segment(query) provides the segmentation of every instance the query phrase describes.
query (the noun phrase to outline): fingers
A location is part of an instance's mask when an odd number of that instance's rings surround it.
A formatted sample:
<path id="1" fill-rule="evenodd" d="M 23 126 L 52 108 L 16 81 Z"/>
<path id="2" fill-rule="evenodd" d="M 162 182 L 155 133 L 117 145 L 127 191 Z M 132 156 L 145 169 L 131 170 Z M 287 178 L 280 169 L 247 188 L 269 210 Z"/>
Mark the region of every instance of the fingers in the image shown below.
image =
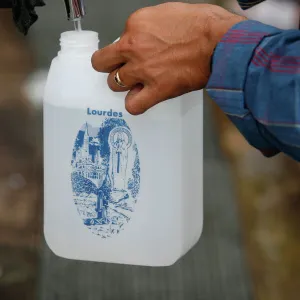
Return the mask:
<path id="1" fill-rule="evenodd" d="M 124 65 L 119 69 L 115 70 L 109 74 L 108 79 L 108 84 L 111 90 L 115 91 L 116 92 L 122 92 L 130 90 L 131 88 L 140 83 L 143 83 L 139 79 L 136 72 L 135 71 L 130 63 L 128 63 Z M 118 71 L 119 79 L 122 84 L 126 86 L 127 87 L 122 87 L 117 84 L 115 80 L 115 76 Z"/>
<path id="2" fill-rule="evenodd" d="M 92 63 L 93 67 L 96 71 L 101 72 L 109 73 L 116 69 L 121 65 L 127 62 L 125 58 L 121 56 L 120 52 L 118 50 L 118 42 L 116 42 L 95 52 L 92 57 Z"/>
<path id="3" fill-rule="evenodd" d="M 163 94 L 159 92 L 154 88 L 149 85 L 144 86 L 140 84 L 138 84 L 129 91 L 127 95 L 125 100 L 125 104 L 126 110 L 130 113 L 134 115 L 138 115 L 143 113 L 145 112 L 152 107 L 161 102 L 167 99 Z"/>
<path id="4" fill-rule="evenodd" d="M 94 53 L 92 60 L 92 64 L 95 70 L 101 72 L 110 73 L 108 77 L 108 85 L 112 91 L 119 92 L 129 91 L 125 100 L 125 105 L 128 112 L 134 115 L 138 115 L 143 113 L 157 104 L 169 98 L 168 95 L 169 89 L 160 89 L 155 85 L 155 81 L 151 80 L 151 76 L 145 76 L 145 73 L 139 64 L 135 63 L 133 63 L 124 56 L 119 49 L 118 42 L 116 42 Z M 118 81 L 122 83 L 124 87 L 117 84 L 115 76 L 118 71 Z M 139 68 L 135 67 L 139 65 Z"/>

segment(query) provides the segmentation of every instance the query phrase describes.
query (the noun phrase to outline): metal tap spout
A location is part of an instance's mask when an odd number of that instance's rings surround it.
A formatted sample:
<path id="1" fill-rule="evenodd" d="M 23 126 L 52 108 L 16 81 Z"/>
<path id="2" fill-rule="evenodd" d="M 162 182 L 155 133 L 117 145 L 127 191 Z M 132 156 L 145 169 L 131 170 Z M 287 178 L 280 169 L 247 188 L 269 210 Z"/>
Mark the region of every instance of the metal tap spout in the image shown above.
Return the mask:
<path id="1" fill-rule="evenodd" d="M 67 19 L 72 21 L 79 20 L 84 17 L 86 13 L 85 10 L 84 0 L 64 0 L 66 10 L 67 14 Z"/>

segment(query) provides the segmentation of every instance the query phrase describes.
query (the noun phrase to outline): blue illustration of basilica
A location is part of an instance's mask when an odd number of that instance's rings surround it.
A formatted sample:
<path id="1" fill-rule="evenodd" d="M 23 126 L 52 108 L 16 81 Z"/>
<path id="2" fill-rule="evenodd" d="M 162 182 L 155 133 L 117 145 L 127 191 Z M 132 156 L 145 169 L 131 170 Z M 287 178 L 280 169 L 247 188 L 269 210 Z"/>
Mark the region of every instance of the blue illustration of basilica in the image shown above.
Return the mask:
<path id="1" fill-rule="evenodd" d="M 82 176 L 92 181 L 97 187 L 101 186 L 105 178 L 107 172 L 106 167 L 102 162 L 102 160 L 99 149 L 97 149 L 93 157 L 90 153 L 90 136 L 88 130 L 88 126 L 86 123 L 84 134 L 82 147 L 77 150 L 75 158 L 73 162 L 74 173 Z M 96 138 L 92 138 L 92 143 L 99 144 L 99 140 Z"/>
<path id="2" fill-rule="evenodd" d="M 132 136 L 130 130 L 123 126 L 113 127 L 106 138 L 109 145 L 110 153 L 109 157 L 101 156 L 100 145 L 104 136 L 98 135 L 94 136 L 90 134 L 88 124 L 85 124 L 82 140 L 82 144 L 76 150 L 72 163 L 73 171 L 73 175 L 89 180 L 86 182 L 84 181 L 80 184 L 87 186 L 91 181 L 96 188 L 94 192 L 97 196 L 96 207 L 96 218 L 85 218 L 84 223 L 89 226 L 90 225 L 105 224 L 109 223 L 107 210 L 108 212 L 109 202 L 118 203 L 129 198 L 127 191 L 128 179 L 127 173 L 128 161 L 128 150 L 132 144 Z"/>

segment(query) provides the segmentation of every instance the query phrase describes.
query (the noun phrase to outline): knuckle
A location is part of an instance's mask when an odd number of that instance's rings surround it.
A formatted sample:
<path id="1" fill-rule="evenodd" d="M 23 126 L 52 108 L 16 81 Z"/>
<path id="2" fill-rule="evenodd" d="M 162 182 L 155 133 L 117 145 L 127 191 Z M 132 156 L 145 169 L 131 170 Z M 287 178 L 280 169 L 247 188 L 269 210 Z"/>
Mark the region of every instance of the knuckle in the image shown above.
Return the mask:
<path id="1" fill-rule="evenodd" d="M 128 18 L 126 24 L 126 29 L 130 30 L 131 28 L 136 26 L 148 13 L 149 8 L 141 8 L 132 13 Z"/>
<path id="2" fill-rule="evenodd" d="M 118 51 L 122 54 L 130 53 L 133 52 L 133 48 L 134 48 L 131 42 L 132 38 L 133 37 L 127 37 L 125 38 L 124 38 L 119 42 L 118 47 Z"/>
<path id="3" fill-rule="evenodd" d="M 119 48 L 120 53 L 132 53 L 137 51 L 141 48 L 142 42 L 142 36 L 139 34 L 129 34 L 121 40 L 118 46 Z"/>
<path id="4" fill-rule="evenodd" d="M 128 17 L 128 18 L 125 25 L 125 29 L 127 30 L 131 30 L 133 26 L 134 27 L 135 27 L 136 19 L 137 19 L 136 16 L 136 12 L 132 14 Z"/>

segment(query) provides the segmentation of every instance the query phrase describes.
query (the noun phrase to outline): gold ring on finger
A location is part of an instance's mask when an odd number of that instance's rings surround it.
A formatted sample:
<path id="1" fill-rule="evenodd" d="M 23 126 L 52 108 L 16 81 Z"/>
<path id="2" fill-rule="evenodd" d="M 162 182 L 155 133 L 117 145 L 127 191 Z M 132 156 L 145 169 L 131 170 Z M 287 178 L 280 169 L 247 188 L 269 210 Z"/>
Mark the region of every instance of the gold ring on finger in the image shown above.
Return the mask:
<path id="1" fill-rule="evenodd" d="M 124 84 L 120 78 L 119 74 L 119 70 L 115 73 L 114 78 L 114 80 L 119 87 L 123 88 L 127 88 L 128 87 Z"/>

